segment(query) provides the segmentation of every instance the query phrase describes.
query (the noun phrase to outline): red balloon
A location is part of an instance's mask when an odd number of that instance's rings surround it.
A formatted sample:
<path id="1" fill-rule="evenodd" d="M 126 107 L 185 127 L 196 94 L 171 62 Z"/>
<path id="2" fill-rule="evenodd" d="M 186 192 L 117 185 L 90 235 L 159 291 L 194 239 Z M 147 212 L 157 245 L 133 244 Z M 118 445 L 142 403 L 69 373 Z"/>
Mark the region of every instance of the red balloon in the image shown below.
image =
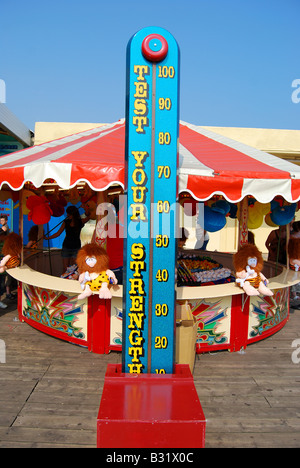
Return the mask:
<path id="1" fill-rule="evenodd" d="M 28 216 L 28 221 L 32 220 L 34 224 L 39 225 L 43 224 L 47 224 L 51 219 L 52 211 L 50 207 L 49 202 L 46 197 L 33 195 L 28 198 L 26 202 L 26 207 L 30 210 Z"/>

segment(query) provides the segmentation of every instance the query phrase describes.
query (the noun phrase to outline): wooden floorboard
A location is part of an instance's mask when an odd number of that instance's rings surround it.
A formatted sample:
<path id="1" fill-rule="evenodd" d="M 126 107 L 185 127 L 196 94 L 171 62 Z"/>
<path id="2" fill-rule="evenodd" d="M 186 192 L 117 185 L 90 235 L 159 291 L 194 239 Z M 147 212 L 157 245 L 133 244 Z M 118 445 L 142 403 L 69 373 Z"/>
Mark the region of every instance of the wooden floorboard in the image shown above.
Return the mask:
<path id="1" fill-rule="evenodd" d="M 86 349 L 66 343 L 43 334 L 18 320 L 15 304 L 11 304 L 8 309 L 0 310 L 0 338 L 6 342 L 6 364 L 0 364 L 0 448 L 96 448 L 96 423 L 107 364 L 121 362 L 121 355 L 115 352 L 104 356 L 92 354 Z M 300 338 L 300 311 L 292 311 L 285 328 L 271 338 L 250 346 L 242 353 L 219 352 L 197 356 L 194 374 L 195 385 L 207 420 L 206 433 L 206 448 L 243 447 L 257 448 L 274 447 L 300 448 L 300 364 L 292 363 L 293 341 Z"/>

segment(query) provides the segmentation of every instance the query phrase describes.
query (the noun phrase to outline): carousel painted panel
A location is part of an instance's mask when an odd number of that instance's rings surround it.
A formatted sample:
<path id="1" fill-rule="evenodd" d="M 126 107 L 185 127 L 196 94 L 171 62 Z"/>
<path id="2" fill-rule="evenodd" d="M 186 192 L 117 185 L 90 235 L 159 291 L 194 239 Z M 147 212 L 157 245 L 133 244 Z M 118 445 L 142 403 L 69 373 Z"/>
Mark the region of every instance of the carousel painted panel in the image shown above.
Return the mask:
<path id="1" fill-rule="evenodd" d="M 87 303 L 82 301 L 78 302 L 78 294 L 74 295 L 75 294 L 38 287 L 22 283 L 22 295 L 23 299 L 22 304 L 22 316 L 24 320 L 34 327 L 46 333 L 67 341 L 86 346 L 88 337 Z"/>
<path id="2" fill-rule="evenodd" d="M 289 316 L 289 288 L 276 289 L 273 296 L 252 296 L 250 302 L 249 319 L 248 336 L 248 340 L 256 341 L 272 334 L 284 326 Z"/>
<path id="3" fill-rule="evenodd" d="M 198 325 L 197 340 L 197 352 L 208 351 L 210 350 L 206 348 L 211 348 L 218 347 L 218 349 L 225 349 L 229 347 L 231 335 L 231 296 L 206 299 L 187 300 L 190 306 L 193 314 L 196 317 Z"/>
<path id="4" fill-rule="evenodd" d="M 122 340 L 122 330 L 123 312 L 122 297 L 112 297 L 111 304 L 111 309 L 110 332 L 110 346 L 112 349 L 119 346 L 121 350 Z"/>

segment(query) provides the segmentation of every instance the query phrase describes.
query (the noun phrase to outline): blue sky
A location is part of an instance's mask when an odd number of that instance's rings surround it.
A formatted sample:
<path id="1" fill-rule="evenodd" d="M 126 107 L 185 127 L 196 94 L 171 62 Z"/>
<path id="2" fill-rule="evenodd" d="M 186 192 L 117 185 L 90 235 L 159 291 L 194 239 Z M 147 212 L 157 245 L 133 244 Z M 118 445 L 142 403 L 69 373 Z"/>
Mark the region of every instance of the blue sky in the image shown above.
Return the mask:
<path id="1" fill-rule="evenodd" d="M 113 122 L 125 116 L 126 47 L 129 40 L 134 33 L 146 26 L 160 26 L 171 32 L 179 44 L 181 54 L 180 119 L 197 125 L 300 129 L 300 103 L 292 103 L 293 81 L 300 78 L 299 37 L 300 0 L 113 0 L 0 0 L 1 33 L 0 38 L 0 78 L 6 83 L 6 105 L 28 126 L 33 130 L 36 121 L 84 122 L 94 123 Z"/>

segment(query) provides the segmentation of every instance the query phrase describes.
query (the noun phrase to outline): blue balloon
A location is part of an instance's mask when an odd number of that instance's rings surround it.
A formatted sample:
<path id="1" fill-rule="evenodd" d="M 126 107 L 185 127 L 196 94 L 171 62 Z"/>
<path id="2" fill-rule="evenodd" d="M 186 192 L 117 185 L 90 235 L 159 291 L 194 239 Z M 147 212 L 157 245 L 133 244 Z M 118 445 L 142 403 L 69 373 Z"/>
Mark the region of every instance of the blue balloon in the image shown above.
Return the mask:
<path id="1" fill-rule="evenodd" d="M 270 206 L 271 204 L 271 212 L 278 208 L 280 208 L 280 203 L 278 201 L 272 200 Z"/>
<path id="2" fill-rule="evenodd" d="M 236 204 L 230 203 L 230 206 L 229 217 L 233 219 L 236 219 L 237 217 L 238 206 Z"/>
<path id="3" fill-rule="evenodd" d="M 218 200 L 218 201 L 212 204 L 211 207 L 214 211 L 218 211 L 226 215 L 229 213 L 230 209 L 230 204 L 225 200 Z"/>
<path id="4" fill-rule="evenodd" d="M 289 224 L 294 218 L 296 210 L 297 204 L 295 203 L 293 204 L 284 206 L 276 208 L 271 212 L 270 217 L 273 223 L 279 226 L 283 226 Z"/>
<path id="5" fill-rule="evenodd" d="M 204 209 L 204 230 L 208 231 L 209 232 L 215 232 L 221 230 L 226 224 L 226 217 L 224 213 L 217 210 L 217 211 L 212 208 L 205 206 Z"/>

